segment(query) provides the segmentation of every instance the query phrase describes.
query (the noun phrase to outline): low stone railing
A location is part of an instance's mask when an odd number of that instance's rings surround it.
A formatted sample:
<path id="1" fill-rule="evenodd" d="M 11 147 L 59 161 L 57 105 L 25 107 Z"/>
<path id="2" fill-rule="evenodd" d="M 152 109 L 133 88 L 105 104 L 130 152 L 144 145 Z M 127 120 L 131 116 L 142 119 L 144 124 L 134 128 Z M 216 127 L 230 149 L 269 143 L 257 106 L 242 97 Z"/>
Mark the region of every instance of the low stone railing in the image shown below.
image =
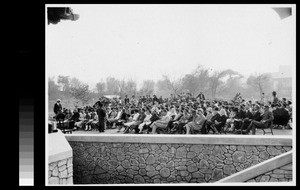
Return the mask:
<path id="1" fill-rule="evenodd" d="M 127 183 L 131 184 L 142 183 L 208 183 L 215 182 L 241 171 L 282 154 L 292 149 L 292 138 L 284 136 L 252 136 L 230 135 L 128 135 L 83 135 L 67 134 L 65 136 L 73 150 L 74 184 L 118 184 Z"/>
<path id="2" fill-rule="evenodd" d="M 72 149 L 69 144 L 67 140 L 65 138 L 63 133 L 60 130 L 56 133 L 49 133 L 47 138 L 48 140 L 47 146 L 48 144 L 48 184 L 51 185 L 56 185 L 60 184 L 67 185 L 72 185 L 73 183 L 73 154 Z"/>

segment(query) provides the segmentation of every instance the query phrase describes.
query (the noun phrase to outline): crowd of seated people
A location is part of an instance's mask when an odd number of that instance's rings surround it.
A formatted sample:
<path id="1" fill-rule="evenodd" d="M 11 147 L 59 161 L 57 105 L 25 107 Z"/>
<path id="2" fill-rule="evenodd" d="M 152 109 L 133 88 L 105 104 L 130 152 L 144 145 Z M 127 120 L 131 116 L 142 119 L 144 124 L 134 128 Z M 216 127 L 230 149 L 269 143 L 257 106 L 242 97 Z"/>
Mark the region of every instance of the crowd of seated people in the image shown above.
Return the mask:
<path id="1" fill-rule="evenodd" d="M 141 133 L 152 134 L 162 133 L 167 134 L 237 134 L 250 134 L 255 134 L 257 128 L 265 128 L 269 127 L 270 123 L 276 126 L 285 126 L 292 120 L 292 103 L 284 98 L 281 100 L 274 98 L 275 102 L 269 101 L 260 101 L 244 100 L 239 92 L 232 101 L 216 100 L 207 100 L 202 93 L 195 98 L 188 93 L 182 94 L 176 96 L 172 94 L 169 98 L 165 98 L 148 95 L 137 98 L 133 96 L 130 100 L 127 95 L 124 100 L 115 101 L 105 104 L 104 108 L 106 112 L 105 129 L 113 129 L 117 128 L 117 132 L 141 134 Z M 69 109 L 64 109 L 56 114 L 56 119 L 68 121 L 69 128 L 76 130 L 93 130 L 97 129 L 98 121 L 95 105 L 74 109 L 73 112 Z"/>

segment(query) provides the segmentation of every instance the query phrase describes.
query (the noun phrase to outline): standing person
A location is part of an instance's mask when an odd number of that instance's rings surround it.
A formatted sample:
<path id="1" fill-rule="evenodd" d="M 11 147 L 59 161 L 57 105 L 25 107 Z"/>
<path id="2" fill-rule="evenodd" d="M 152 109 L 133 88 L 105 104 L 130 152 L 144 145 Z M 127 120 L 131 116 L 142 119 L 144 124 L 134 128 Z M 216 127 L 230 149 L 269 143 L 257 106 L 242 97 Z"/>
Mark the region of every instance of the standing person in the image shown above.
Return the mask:
<path id="1" fill-rule="evenodd" d="M 62 111 L 62 106 L 60 102 L 62 101 L 59 99 L 58 99 L 56 103 L 54 105 L 54 112 L 56 116 L 58 113 L 58 111 Z"/>
<path id="2" fill-rule="evenodd" d="M 277 104 L 279 100 L 277 96 L 275 95 L 277 95 L 276 91 L 273 91 L 272 94 L 272 98 L 271 102 L 274 104 Z"/>
<path id="3" fill-rule="evenodd" d="M 204 96 L 203 92 L 200 92 L 198 96 L 197 95 L 196 99 L 199 98 L 201 100 L 205 100 L 205 96 Z"/>
<path id="4" fill-rule="evenodd" d="M 124 101 L 125 105 L 129 104 L 129 100 L 130 101 L 127 95 L 125 95 L 125 97 Z"/>
<path id="5" fill-rule="evenodd" d="M 103 107 L 103 104 L 101 103 L 99 103 L 98 108 L 96 112 L 97 112 L 98 118 L 99 123 L 98 124 L 100 134 L 102 132 L 104 132 L 105 122 L 106 117 L 106 113 Z"/>
<path id="6" fill-rule="evenodd" d="M 155 94 L 154 93 L 152 100 L 153 104 L 155 104 L 155 102 L 158 102 L 159 104 L 159 100 Z"/>
<path id="7" fill-rule="evenodd" d="M 268 100 L 267 99 L 265 96 L 264 92 L 262 92 L 261 97 L 261 104 L 266 104 Z"/>

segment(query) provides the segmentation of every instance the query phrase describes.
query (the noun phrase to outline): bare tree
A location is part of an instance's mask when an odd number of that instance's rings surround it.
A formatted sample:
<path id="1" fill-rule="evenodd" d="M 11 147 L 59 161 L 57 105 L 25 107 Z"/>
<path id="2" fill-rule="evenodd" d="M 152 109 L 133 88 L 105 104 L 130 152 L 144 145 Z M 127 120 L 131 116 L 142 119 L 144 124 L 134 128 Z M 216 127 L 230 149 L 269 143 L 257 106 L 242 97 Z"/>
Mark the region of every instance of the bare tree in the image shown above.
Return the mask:
<path id="1" fill-rule="evenodd" d="M 96 88 L 99 95 L 103 95 L 105 92 L 105 83 L 103 82 L 99 82 L 96 84 Z"/>
<path id="2" fill-rule="evenodd" d="M 106 79 L 106 86 L 107 88 L 106 93 L 109 94 L 119 94 L 119 81 L 113 77 L 109 77 L 107 78 Z"/>
<path id="3" fill-rule="evenodd" d="M 259 90 L 260 94 L 261 95 L 268 86 L 271 78 L 270 79 L 270 75 L 265 73 L 255 73 L 257 74 L 251 75 L 249 76 L 246 83 L 250 86 L 254 88 L 254 90 Z"/>
<path id="4" fill-rule="evenodd" d="M 161 80 L 158 81 L 156 85 L 157 85 L 157 87 L 159 94 L 165 96 L 169 96 L 171 94 L 179 94 L 182 89 L 182 79 L 180 78 L 176 80 L 172 80 L 171 82 L 170 78 L 166 75 L 163 75 Z"/>
<path id="5" fill-rule="evenodd" d="M 56 84 L 54 79 L 52 78 L 48 78 L 48 90 L 49 100 L 53 100 L 59 98 L 59 85 Z"/>
<path id="6" fill-rule="evenodd" d="M 182 88 L 185 90 L 189 90 L 189 91 L 193 96 L 199 93 L 200 91 L 205 92 L 207 91 L 208 85 L 207 81 L 209 81 L 209 73 L 208 69 L 206 69 L 201 65 L 200 65 L 190 74 L 185 75 L 182 80 Z"/>
<path id="7" fill-rule="evenodd" d="M 211 95 L 213 99 L 215 98 L 217 93 L 218 87 L 221 87 L 219 86 L 225 83 L 220 79 L 222 79 L 227 76 L 232 77 L 234 75 L 240 75 L 237 72 L 229 69 L 228 70 L 218 71 L 214 71 L 211 75 L 209 79 L 209 88 L 211 92 Z"/>
<path id="8" fill-rule="evenodd" d="M 59 75 L 57 81 L 57 82 L 60 86 L 63 92 L 68 92 L 70 85 L 70 78 L 69 76 L 65 76 Z"/>
<path id="9" fill-rule="evenodd" d="M 126 83 L 126 93 L 130 95 L 136 95 L 137 91 L 137 85 L 136 81 L 132 80 L 134 79 L 129 79 Z"/>
<path id="10" fill-rule="evenodd" d="M 139 93 L 142 95 L 150 95 L 154 93 L 155 82 L 152 80 L 144 80 L 143 83 L 142 88 L 141 88 Z"/>
<path id="11" fill-rule="evenodd" d="M 80 83 L 82 84 L 79 84 L 75 86 L 71 86 L 70 88 L 70 92 L 73 97 L 78 100 L 82 102 L 83 105 L 85 105 L 89 102 L 90 98 L 89 86 L 90 85 L 86 84 Z M 78 101 L 77 102 L 78 104 Z"/>

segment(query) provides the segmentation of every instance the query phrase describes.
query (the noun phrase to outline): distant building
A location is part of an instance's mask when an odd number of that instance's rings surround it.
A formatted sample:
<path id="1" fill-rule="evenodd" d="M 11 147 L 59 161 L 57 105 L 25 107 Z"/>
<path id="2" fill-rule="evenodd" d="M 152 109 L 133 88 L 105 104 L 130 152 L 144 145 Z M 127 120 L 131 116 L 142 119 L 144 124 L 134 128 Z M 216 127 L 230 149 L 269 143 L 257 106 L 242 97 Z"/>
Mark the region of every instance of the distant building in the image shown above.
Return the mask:
<path id="1" fill-rule="evenodd" d="M 291 98 L 292 96 L 292 65 L 282 65 L 280 66 L 279 67 L 279 72 L 271 73 L 270 72 L 272 82 L 272 86 L 273 90 L 277 92 L 279 98 L 284 98 L 282 97 Z"/>

